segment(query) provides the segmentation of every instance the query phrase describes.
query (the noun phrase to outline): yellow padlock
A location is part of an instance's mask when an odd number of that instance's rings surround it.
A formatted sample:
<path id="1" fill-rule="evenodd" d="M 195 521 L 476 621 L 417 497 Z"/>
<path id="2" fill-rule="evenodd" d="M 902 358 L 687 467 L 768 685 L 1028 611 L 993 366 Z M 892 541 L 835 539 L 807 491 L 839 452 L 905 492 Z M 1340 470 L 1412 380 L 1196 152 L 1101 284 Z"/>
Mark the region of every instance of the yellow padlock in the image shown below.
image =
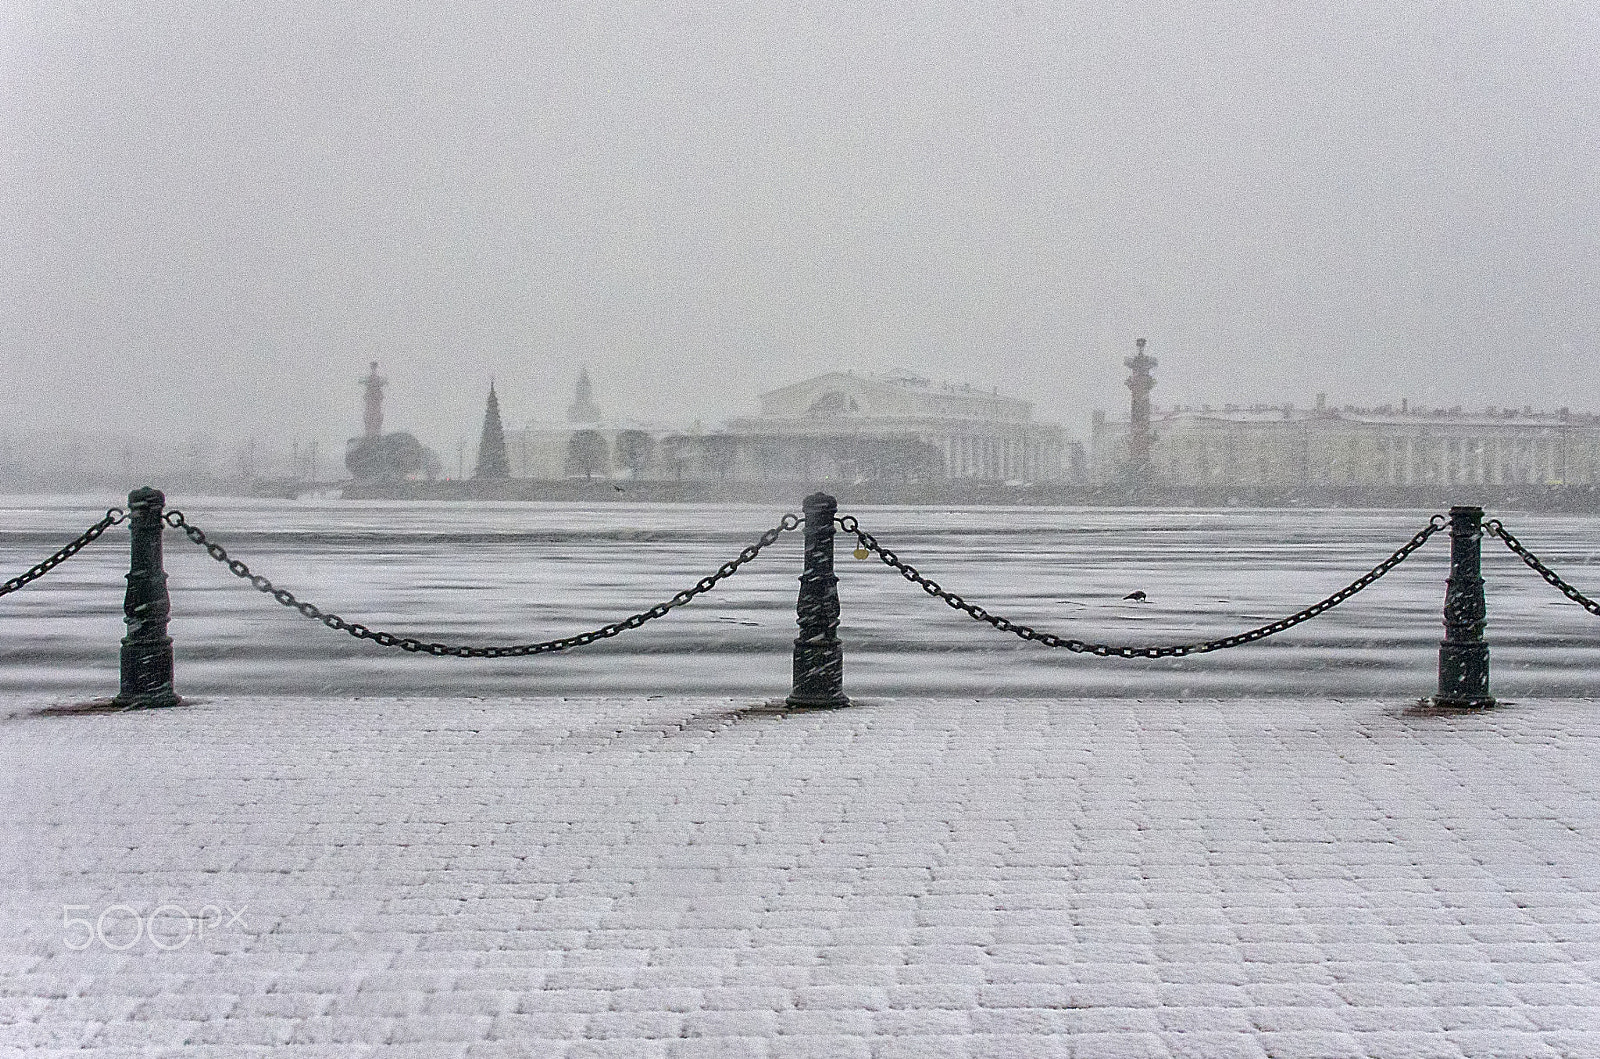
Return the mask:
<path id="1" fill-rule="evenodd" d="M 864 547 L 857 547 L 853 552 L 854 559 L 863 560 L 869 558 L 870 553 L 868 549 Z"/>

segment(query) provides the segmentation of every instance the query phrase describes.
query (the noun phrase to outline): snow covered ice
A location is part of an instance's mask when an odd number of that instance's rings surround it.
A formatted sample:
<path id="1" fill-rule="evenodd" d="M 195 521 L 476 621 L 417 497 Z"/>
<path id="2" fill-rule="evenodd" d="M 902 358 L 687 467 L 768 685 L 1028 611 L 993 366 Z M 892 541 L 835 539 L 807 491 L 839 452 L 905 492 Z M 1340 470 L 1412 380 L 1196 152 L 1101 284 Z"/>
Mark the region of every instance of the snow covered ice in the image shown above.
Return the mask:
<path id="1" fill-rule="evenodd" d="M 449 642 L 515 643 L 569 635 L 642 610 L 710 573 L 777 521 L 782 510 L 753 506 L 308 503 L 186 500 L 172 501 L 235 556 L 303 599 L 375 628 Z M 1264 624 L 1322 598 L 1373 567 L 1427 522 L 1427 512 L 1310 512 L 849 508 L 881 541 L 946 586 L 1004 616 L 1084 639 L 1139 643 L 1193 642 Z M 562 655 L 496 662 L 409 656 L 329 631 L 251 590 L 176 532 L 166 546 L 180 693 L 521 694 L 702 693 L 780 696 L 787 691 L 801 535 L 792 532 L 707 596 L 637 631 Z M 878 562 L 850 559 L 851 537 L 840 534 L 837 553 L 847 688 L 852 694 L 1064 695 L 1281 695 L 1420 697 L 1432 692 L 1450 543 L 1443 533 L 1381 581 L 1320 618 L 1263 642 L 1207 656 L 1157 662 L 1076 657 L 1000 634 L 933 600 Z M 116 681 L 125 532 L 116 529 L 42 583 L 8 598 L 0 613 L 0 689 L 85 697 L 109 693 Z M 1591 695 L 1600 654 L 1593 619 L 1549 588 L 1492 539 L 1484 547 L 1495 690 L 1504 695 Z M 14 501 L 0 512 L 0 563 L 22 570 L 98 516 L 105 503 Z M 1579 580 L 1595 557 L 1591 519 L 1515 513 L 1507 524 L 1537 551 Z M 1132 589 L 1149 593 L 1143 603 L 1123 599 Z"/>

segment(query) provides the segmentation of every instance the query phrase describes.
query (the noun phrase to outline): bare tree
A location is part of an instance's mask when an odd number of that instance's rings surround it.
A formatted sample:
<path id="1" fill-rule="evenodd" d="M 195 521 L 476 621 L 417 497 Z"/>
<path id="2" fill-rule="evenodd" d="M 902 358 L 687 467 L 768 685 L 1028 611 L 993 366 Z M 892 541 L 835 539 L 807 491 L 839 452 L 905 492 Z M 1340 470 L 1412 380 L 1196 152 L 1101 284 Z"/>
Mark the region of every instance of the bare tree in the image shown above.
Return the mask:
<path id="1" fill-rule="evenodd" d="M 596 430 L 581 430 L 575 432 L 568 441 L 565 462 L 565 473 L 569 476 L 582 476 L 590 481 L 597 475 L 606 476 L 610 470 L 610 449 L 603 435 Z"/>

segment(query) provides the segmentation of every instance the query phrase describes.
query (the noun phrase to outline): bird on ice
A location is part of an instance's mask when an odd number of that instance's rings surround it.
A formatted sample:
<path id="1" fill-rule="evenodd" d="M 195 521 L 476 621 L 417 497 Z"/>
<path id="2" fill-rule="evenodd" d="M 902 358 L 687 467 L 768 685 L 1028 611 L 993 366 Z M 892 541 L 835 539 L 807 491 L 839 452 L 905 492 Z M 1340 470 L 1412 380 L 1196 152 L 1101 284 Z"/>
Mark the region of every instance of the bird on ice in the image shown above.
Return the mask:
<path id="1" fill-rule="evenodd" d="M 1136 590 L 1123 597 L 1124 600 L 1143 601 L 1147 600 L 1147 594 L 1142 590 Z"/>

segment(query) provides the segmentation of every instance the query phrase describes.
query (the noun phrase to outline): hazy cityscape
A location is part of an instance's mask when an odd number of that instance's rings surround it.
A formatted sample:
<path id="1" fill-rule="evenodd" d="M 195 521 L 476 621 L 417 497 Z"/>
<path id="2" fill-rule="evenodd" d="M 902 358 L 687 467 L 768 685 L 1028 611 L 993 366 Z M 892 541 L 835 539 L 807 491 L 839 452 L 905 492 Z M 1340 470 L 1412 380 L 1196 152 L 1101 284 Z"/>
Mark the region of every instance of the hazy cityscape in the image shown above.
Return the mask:
<path id="1" fill-rule="evenodd" d="M 1012 0 L 453 3 L 323 0 L 223 5 L 0 2 L 0 760 L 0 1057 L 133 1059 L 1595 1059 L 1600 1048 L 1600 4 L 1561 0 L 1371 3 Z"/>
<path id="2" fill-rule="evenodd" d="M 402 39 L 333 8 L 291 3 L 248 25 L 223 19 L 168 36 L 133 13 L 92 6 L 60 20 L 25 4 L 8 16 L 0 56 L 16 74 L 0 101 L 13 146 L 0 162 L 9 192 L 0 231 L 0 349 L 14 393 L 0 432 L 0 480 L 16 489 L 124 488 L 131 474 L 230 489 L 252 480 L 339 480 L 348 439 L 360 436 L 359 380 L 374 359 L 389 379 L 386 420 L 434 452 L 437 477 L 471 478 L 491 378 L 511 429 L 561 422 L 585 367 L 607 417 L 682 433 L 760 414 L 760 394 L 830 372 L 921 377 L 1028 401 L 1034 419 L 1080 445 L 1092 480 L 1096 409 L 1115 422 L 1129 407 L 1122 363 L 1143 336 L 1161 363 L 1156 408 L 1353 407 L 1595 413 L 1597 329 L 1592 18 L 1581 8 L 1361 11 L 1228 12 L 1180 6 L 1148 19 L 1070 5 L 1023 3 L 983 10 L 939 5 L 914 14 L 826 5 L 789 15 L 599 9 L 591 18 L 405 18 Z M 346 48 L 362 56 L 359 79 L 344 79 Z"/>
<path id="3" fill-rule="evenodd" d="M 350 419 L 361 431 L 341 443 L 327 434 L 300 439 L 219 438 L 205 432 L 167 439 L 59 433 L 5 438 L 0 453 L 0 486 L 34 492 L 69 492 L 150 480 L 209 494 L 280 497 L 362 495 L 549 499 L 558 484 L 608 482 L 631 499 L 683 499 L 693 494 L 637 488 L 654 483 L 843 487 L 865 498 L 939 499 L 956 486 L 982 487 L 973 500 L 1134 502 L 1186 496 L 1195 502 L 1269 503 L 1335 496 L 1347 502 L 1404 503 L 1453 487 L 1485 488 L 1528 505 L 1590 509 L 1600 502 L 1600 416 L 1571 409 L 1429 407 L 1406 398 L 1371 407 L 1330 403 L 1323 392 L 1308 404 L 1161 404 L 1151 399 L 1157 363 L 1142 338 L 1125 362 L 1130 403 L 1118 411 L 1094 410 L 1084 438 L 1068 432 L 1061 410 L 1041 409 L 1025 397 L 1029 389 L 937 381 L 902 369 L 882 375 L 832 370 L 756 396 L 756 413 L 707 422 L 689 406 L 672 421 L 645 421 L 598 390 L 586 366 L 578 366 L 569 401 L 519 415 L 502 404 L 492 380 L 480 423 L 463 423 L 453 444 L 424 441 L 384 417 L 393 381 L 374 362 L 350 391 Z M 465 495 L 449 487 L 465 483 L 477 486 Z"/>

